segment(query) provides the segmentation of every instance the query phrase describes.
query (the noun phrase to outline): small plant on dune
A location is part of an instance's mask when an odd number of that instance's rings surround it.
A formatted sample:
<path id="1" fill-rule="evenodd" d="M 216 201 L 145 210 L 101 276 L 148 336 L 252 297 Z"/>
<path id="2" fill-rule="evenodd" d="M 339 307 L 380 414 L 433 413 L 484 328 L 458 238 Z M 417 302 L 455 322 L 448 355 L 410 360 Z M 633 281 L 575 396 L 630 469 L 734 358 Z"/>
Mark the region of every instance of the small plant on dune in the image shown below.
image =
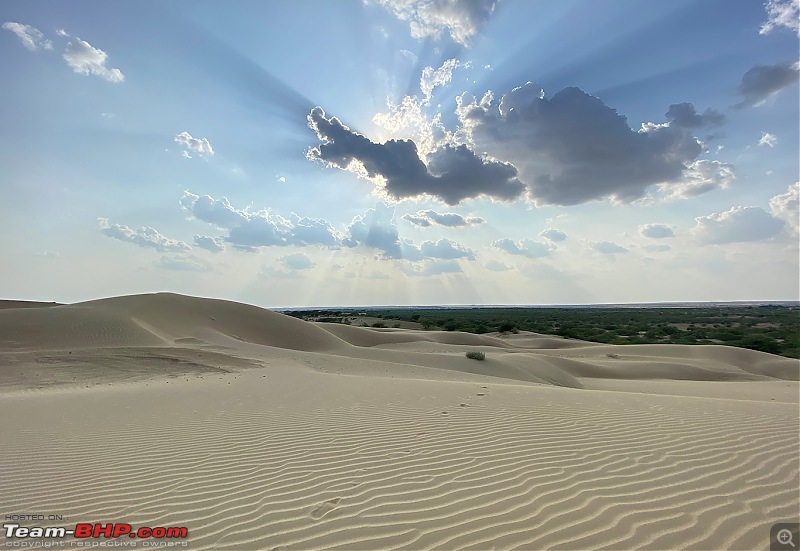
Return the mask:
<path id="1" fill-rule="evenodd" d="M 485 360 L 485 353 L 480 351 L 469 351 L 465 354 L 467 358 L 481 361 Z"/>

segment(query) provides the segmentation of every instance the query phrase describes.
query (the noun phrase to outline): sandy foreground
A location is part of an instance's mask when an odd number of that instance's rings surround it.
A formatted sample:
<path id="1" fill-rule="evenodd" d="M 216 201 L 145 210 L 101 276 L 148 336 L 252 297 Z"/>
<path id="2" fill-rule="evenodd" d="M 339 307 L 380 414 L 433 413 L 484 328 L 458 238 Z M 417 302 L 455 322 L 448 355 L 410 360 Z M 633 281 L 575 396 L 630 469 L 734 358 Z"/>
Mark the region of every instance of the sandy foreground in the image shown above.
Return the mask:
<path id="1" fill-rule="evenodd" d="M 800 520 L 800 362 L 759 352 L 718 346 L 641 345 L 619 347 L 524 333 L 502 336 L 313 324 L 246 305 L 165 293 L 99 300 L 75 305 L 0 309 L 0 514 L 63 514 L 64 522 L 19 522 L 23 526 L 123 523 L 139 526 L 189 527 L 188 549 L 768 549 L 771 524 Z M 466 350 L 485 351 L 486 362 L 466 359 Z M 143 548 L 145 540 L 123 538 L 116 543 Z M 0 535 L 0 550 L 10 542 Z"/>

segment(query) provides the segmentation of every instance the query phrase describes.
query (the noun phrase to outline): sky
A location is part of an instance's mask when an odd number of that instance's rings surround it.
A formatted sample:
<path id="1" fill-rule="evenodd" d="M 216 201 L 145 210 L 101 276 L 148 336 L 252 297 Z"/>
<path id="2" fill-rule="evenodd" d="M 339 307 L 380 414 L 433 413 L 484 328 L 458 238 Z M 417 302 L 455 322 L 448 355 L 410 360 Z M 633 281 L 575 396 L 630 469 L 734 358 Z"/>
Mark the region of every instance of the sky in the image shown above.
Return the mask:
<path id="1" fill-rule="evenodd" d="M 148 292 L 171 292 L 233 300 L 268 307 L 377 305 L 586 304 L 692 301 L 799 300 L 798 195 L 800 188 L 798 63 L 800 0 L 298 0 L 294 2 L 37 1 L 0 3 L 0 228 L 1 298 L 69 302 Z"/>

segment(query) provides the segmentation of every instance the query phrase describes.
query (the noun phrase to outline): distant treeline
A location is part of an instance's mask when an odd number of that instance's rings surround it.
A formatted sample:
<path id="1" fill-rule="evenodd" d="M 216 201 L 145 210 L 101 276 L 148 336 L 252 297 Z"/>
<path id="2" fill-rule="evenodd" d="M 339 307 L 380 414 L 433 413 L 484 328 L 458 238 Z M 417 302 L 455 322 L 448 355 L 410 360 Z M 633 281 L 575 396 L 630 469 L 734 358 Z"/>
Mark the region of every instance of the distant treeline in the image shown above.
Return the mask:
<path id="1" fill-rule="evenodd" d="M 402 309 L 363 309 L 359 312 L 344 310 L 300 310 L 283 312 L 289 315 L 308 320 L 360 324 L 356 320 L 363 315 L 386 320 L 385 326 L 392 326 L 391 320 L 417 322 L 425 329 L 430 329 L 476 333 L 528 331 L 609 344 L 644 344 L 665 343 L 699 345 L 706 344 L 721 344 L 757 350 L 800 359 L 800 306 L 724 306 L 720 307 L 657 308 L 483 308 L 428 309 L 424 308 Z"/>

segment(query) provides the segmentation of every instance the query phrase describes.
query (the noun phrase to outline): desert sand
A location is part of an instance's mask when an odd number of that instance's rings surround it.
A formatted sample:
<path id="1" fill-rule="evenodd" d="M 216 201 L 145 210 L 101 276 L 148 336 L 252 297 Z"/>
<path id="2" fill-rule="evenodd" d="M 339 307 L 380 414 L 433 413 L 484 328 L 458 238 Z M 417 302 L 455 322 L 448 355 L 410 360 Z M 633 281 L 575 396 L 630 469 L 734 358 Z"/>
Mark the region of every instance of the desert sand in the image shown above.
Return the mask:
<path id="1" fill-rule="evenodd" d="M 754 351 L 717 346 L 642 345 L 610 346 L 529 333 L 476 335 L 310 323 L 248 305 L 169 294 L 154 294 L 106 299 L 71 305 L 29 304 L 0 308 L 0 514 L 63 514 L 65 526 L 80 522 L 189 527 L 189 549 L 767 549 L 770 524 L 800 519 L 800 362 Z M 485 362 L 465 358 L 468 349 L 486 352 Z"/>

